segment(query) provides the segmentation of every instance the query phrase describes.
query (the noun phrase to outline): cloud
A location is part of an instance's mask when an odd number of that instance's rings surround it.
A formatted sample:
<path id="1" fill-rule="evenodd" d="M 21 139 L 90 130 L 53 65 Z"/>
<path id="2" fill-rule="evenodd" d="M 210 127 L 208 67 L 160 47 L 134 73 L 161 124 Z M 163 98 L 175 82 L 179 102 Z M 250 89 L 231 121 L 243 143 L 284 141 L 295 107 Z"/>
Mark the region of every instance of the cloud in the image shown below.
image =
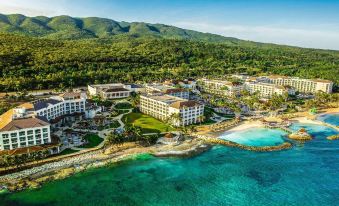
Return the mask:
<path id="1" fill-rule="evenodd" d="M 339 50 L 339 31 L 322 27 L 309 29 L 295 28 L 291 28 L 272 26 L 259 26 L 237 25 L 218 25 L 205 23 L 185 22 L 177 22 L 172 25 L 189 29 L 205 32 L 213 33 L 218 34 L 229 37 L 234 37 L 246 40 L 250 40 L 260 42 L 283 44 L 297 46 L 313 48 L 330 49 Z"/>
<path id="2" fill-rule="evenodd" d="M 42 15 L 47 16 L 52 16 L 57 14 L 56 10 L 54 9 L 50 9 L 45 6 L 36 6 L 37 1 L 25 2 L 27 1 L 12 0 L 10 1 L 0 0 L 0 5 L 1 3 L 0 9 L 0 13 L 9 14 L 23 14 L 29 16 L 38 16 Z"/>

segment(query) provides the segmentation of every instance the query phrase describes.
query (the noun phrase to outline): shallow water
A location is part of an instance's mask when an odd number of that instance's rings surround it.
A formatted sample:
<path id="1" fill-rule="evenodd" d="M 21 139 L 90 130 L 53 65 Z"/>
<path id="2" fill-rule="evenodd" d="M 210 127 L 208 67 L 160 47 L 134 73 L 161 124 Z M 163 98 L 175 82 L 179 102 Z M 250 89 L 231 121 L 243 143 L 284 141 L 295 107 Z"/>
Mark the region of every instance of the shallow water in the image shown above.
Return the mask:
<path id="1" fill-rule="evenodd" d="M 223 139 L 235 142 L 241 144 L 249 146 L 273 146 L 282 144 L 284 141 L 283 136 L 287 135 L 287 133 L 283 131 L 277 129 L 257 128 L 250 128 L 245 130 L 236 132 L 228 133 L 227 132 L 224 134 L 220 135 L 220 138 Z"/>
<path id="2" fill-rule="evenodd" d="M 336 125 L 334 126 L 339 126 L 339 113 L 336 113 L 332 114 L 324 114 L 317 117 L 318 120 L 323 121 L 329 124 Z"/>
<path id="3" fill-rule="evenodd" d="M 316 139 L 305 144 L 296 146 L 289 150 L 262 153 L 218 146 L 196 157 L 184 159 L 167 158 L 165 159 L 143 156 L 137 160 L 131 160 L 112 166 L 89 170 L 66 179 L 45 184 L 42 188 L 4 195 L 0 195 L 0 205 L 107 205 L 230 205 L 308 205 L 339 205 L 339 141 L 332 141 L 326 140 L 326 136 L 338 133 L 332 129 L 323 126 L 294 124 L 291 128 L 296 130 L 304 126 Z"/>

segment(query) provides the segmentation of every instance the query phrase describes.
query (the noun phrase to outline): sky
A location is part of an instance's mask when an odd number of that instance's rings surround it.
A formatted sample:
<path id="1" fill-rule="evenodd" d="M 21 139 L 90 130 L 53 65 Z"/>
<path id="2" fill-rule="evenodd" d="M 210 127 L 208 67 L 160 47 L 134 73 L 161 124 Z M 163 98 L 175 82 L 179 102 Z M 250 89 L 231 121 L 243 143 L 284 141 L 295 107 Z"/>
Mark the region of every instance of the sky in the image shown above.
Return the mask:
<path id="1" fill-rule="evenodd" d="M 339 0 L 146 0 L 53 0 L 0 0 L 0 13 L 7 14 L 20 13 L 29 16 L 35 16 L 42 15 L 47 16 L 68 15 L 76 17 L 86 17 L 93 16 L 109 18 L 119 21 L 136 22 L 161 23 L 175 26 L 187 29 L 218 34 L 229 37 L 235 37 L 240 39 L 305 47 L 339 50 Z"/>

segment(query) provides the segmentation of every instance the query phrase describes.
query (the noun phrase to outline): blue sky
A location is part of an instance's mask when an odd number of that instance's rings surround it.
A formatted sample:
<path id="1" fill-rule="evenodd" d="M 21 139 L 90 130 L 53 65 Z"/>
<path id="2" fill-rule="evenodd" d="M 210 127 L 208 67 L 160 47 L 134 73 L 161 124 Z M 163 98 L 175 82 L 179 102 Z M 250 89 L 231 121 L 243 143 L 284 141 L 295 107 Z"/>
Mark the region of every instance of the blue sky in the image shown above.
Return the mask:
<path id="1" fill-rule="evenodd" d="M 65 15 L 80 17 L 96 16 L 109 18 L 120 21 L 140 21 L 152 23 L 162 23 L 199 31 L 219 34 L 248 40 L 293 45 L 307 47 L 339 50 L 339 0 L 269 0 L 232 0 L 149 0 L 145 1 L 119 0 L 0 0 L 0 13 L 21 13 L 30 16 L 44 15 L 48 16 Z"/>

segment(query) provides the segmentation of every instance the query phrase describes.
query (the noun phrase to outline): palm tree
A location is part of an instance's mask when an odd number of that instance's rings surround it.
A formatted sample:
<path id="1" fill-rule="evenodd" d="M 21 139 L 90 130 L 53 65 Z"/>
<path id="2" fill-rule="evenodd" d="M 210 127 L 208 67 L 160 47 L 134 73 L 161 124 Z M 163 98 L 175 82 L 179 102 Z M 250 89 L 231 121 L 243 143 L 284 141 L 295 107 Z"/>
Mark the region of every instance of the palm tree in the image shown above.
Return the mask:
<path id="1" fill-rule="evenodd" d="M 167 119 L 166 121 L 171 124 L 178 126 L 180 126 L 180 122 L 181 124 L 182 119 L 180 115 L 180 113 L 172 113 Z"/>
<path id="2" fill-rule="evenodd" d="M 132 105 L 134 108 L 138 106 L 140 102 L 140 94 L 136 93 L 132 93 L 130 97 L 130 101 Z"/>
<path id="3" fill-rule="evenodd" d="M 118 147 L 122 144 L 124 143 L 124 139 L 125 139 L 123 135 L 121 134 L 116 133 L 112 132 L 110 133 L 106 136 L 106 138 L 104 144 L 104 148 L 107 148 L 108 146 L 115 145 Z"/>

